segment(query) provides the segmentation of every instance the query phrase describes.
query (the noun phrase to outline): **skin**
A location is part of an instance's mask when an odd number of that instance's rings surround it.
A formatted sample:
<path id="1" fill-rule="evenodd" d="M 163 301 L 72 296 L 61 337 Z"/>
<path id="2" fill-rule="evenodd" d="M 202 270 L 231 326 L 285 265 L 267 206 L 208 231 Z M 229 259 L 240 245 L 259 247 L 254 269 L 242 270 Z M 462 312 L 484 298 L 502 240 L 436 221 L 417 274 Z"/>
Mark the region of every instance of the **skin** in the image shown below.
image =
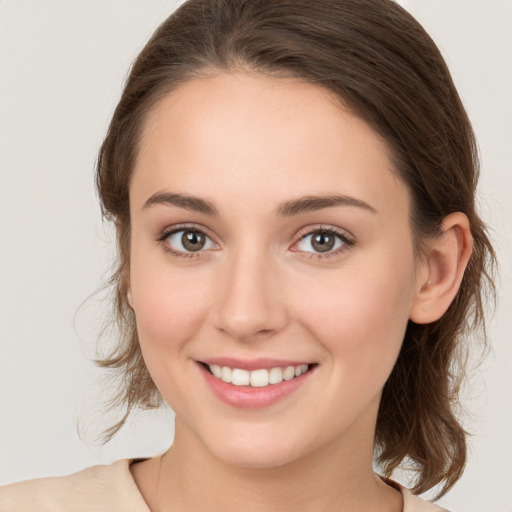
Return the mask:
<path id="1" fill-rule="evenodd" d="M 176 414 L 175 441 L 167 453 L 131 467 L 135 482 L 152 510 L 210 510 L 265 510 L 358 510 L 401 511 L 402 495 L 376 477 L 372 471 L 373 440 L 381 390 L 395 363 L 409 318 L 420 322 L 433 321 L 445 311 L 458 288 L 471 244 L 467 219 L 460 213 L 445 219 L 445 233 L 431 244 L 430 256 L 420 262 L 415 259 L 409 216 L 410 202 L 407 188 L 395 173 L 386 144 L 371 128 L 341 105 L 329 92 L 298 80 L 272 78 L 244 72 L 215 74 L 186 83 L 159 102 L 148 118 L 130 187 L 130 210 L 132 225 L 128 299 L 136 314 L 139 338 L 145 362 L 158 389 Z M 220 401 L 208 388 L 196 362 L 213 357 L 233 357 L 245 360 L 264 357 L 308 361 L 318 365 L 299 389 L 271 406 L 253 410 L 237 408 Z M 276 213 L 282 204 L 299 198 L 334 194 L 354 198 L 370 206 L 337 205 L 285 216 Z M 188 258 L 174 255 L 177 237 L 162 239 L 162 234 L 184 223 L 207 234 L 211 242 Z M 216 216 L 161 202 L 147 206 L 147 200 L 156 194 L 184 194 L 207 200 L 216 207 Z M 337 230 L 353 244 L 336 239 L 342 250 L 336 254 L 318 253 L 305 235 L 321 228 Z"/>

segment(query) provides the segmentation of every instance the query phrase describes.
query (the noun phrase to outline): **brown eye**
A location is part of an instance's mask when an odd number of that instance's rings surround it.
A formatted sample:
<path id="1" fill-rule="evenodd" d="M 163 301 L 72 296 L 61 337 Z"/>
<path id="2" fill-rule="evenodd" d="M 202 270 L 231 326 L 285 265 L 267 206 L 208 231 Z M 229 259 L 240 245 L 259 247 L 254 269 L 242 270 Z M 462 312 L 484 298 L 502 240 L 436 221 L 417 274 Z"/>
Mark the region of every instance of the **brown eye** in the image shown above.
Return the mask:
<path id="1" fill-rule="evenodd" d="M 331 250 L 334 246 L 335 242 L 335 238 L 333 234 L 326 232 L 318 232 L 312 236 L 311 242 L 311 246 L 318 252 L 326 252 Z"/>
<path id="2" fill-rule="evenodd" d="M 186 250 L 191 251 L 197 251 L 202 249 L 205 245 L 206 241 L 206 237 L 201 233 L 197 231 L 184 231 L 181 240 L 183 246 Z"/>
<path id="3" fill-rule="evenodd" d="M 194 229 L 180 229 L 171 233 L 165 237 L 165 243 L 171 247 L 175 251 L 181 253 L 192 253 L 213 248 L 215 245 L 207 235 L 201 231 Z"/>
<path id="4" fill-rule="evenodd" d="M 312 253 L 328 253 L 341 248 L 346 245 L 350 245 L 350 243 L 343 235 L 335 233 L 334 231 L 324 230 L 316 230 L 302 237 L 298 244 L 298 248 L 300 251 Z"/>

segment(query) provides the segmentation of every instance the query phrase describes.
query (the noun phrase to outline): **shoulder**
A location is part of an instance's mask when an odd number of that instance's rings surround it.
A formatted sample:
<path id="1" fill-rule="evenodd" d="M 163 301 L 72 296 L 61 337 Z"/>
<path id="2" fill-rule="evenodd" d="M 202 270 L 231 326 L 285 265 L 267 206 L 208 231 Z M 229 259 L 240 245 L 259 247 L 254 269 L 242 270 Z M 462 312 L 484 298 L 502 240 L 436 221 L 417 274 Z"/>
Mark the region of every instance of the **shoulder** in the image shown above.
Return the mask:
<path id="1" fill-rule="evenodd" d="M 121 510 L 129 512 L 150 512 L 137 488 L 129 470 L 130 460 L 124 459 L 109 465 L 97 465 L 67 476 L 42 478 L 20 482 L 0 487 L 0 511 L 5 512 L 32 512 L 36 510 L 40 512 L 110 512 L 114 510 Z"/>
<path id="2" fill-rule="evenodd" d="M 391 478 L 380 475 L 377 475 L 383 482 L 399 491 L 403 497 L 403 512 L 451 512 L 439 506 L 430 501 L 425 500 L 416 495 L 409 489 Z"/>
<path id="3" fill-rule="evenodd" d="M 404 500 L 404 507 L 403 512 L 450 512 L 445 509 L 429 501 L 424 500 L 419 497 L 415 495 L 408 489 L 401 486 L 400 487 Z"/>

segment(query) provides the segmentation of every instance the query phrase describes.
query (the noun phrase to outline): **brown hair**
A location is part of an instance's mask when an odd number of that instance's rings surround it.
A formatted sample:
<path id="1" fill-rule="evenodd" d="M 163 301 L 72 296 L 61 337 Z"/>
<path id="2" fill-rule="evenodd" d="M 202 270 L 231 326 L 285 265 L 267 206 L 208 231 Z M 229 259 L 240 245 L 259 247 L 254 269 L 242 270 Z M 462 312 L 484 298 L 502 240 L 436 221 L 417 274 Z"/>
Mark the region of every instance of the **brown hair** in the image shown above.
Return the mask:
<path id="1" fill-rule="evenodd" d="M 330 90 L 385 139 L 393 153 L 397 173 L 408 186 L 412 197 L 411 223 L 421 258 L 421 241 L 438 233 L 443 217 L 458 210 L 468 216 L 474 241 L 474 249 L 456 298 L 441 319 L 427 326 L 409 322 L 399 358 L 384 388 L 376 428 L 376 453 L 382 470 L 388 475 L 405 460 L 417 473 L 415 492 L 423 492 L 442 482 L 441 496 L 460 478 L 466 462 L 466 434 L 455 415 L 459 388 L 464 371 L 464 350 L 470 329 L 481 328 L 485 339 L 484 302 L 486 289 L 493 292 L 492 274 L 495 258 L 485 227 L 475 210 L 475 193 L 478 177 L 478 156 L 472 128 L 439 50 L 418 22 L 392 0 L 188 0 L 159 27 L 134 63 L 97 160 L 97 185 L 104 215 L 117 223 L 119 260 L 111 281 L 116 290 L 115 307 L 120 336 L 118 346 L 97 364 L 113 370 L 122 383 L 109 405 L 125 406 L 125 416 L 104 434 L 107 441 L 121 428 L 133 407 L 154 408 L 163 403 L 143 361 L 137 337 L 134 315 L 127 302 L 124 276 L 129 258 L 130 229 L 129 206 L 129 184 L 145 118 L 157 101 L 181 83 L 213 70 L 249 69 L 256 72 L 294 76 Z"/>

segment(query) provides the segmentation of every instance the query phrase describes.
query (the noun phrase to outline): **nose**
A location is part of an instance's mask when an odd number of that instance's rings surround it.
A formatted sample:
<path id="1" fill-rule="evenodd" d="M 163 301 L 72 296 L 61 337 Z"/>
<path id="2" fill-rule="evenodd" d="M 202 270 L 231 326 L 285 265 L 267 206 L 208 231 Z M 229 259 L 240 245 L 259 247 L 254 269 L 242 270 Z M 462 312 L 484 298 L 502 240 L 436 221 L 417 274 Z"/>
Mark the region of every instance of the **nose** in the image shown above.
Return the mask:
<path id="1" fill-rule="evenodd" d="M 220 283 L 213 310 L 214 324 L 217 329 L 238 341 L 248 343 L 267 339 L 284 329 L 288 322 L 288 313 L 279 276 L 279 271 L 268 258 L 252 249 L 238 252 L 224 262 L 224 267 L 218 276 Z"/>

